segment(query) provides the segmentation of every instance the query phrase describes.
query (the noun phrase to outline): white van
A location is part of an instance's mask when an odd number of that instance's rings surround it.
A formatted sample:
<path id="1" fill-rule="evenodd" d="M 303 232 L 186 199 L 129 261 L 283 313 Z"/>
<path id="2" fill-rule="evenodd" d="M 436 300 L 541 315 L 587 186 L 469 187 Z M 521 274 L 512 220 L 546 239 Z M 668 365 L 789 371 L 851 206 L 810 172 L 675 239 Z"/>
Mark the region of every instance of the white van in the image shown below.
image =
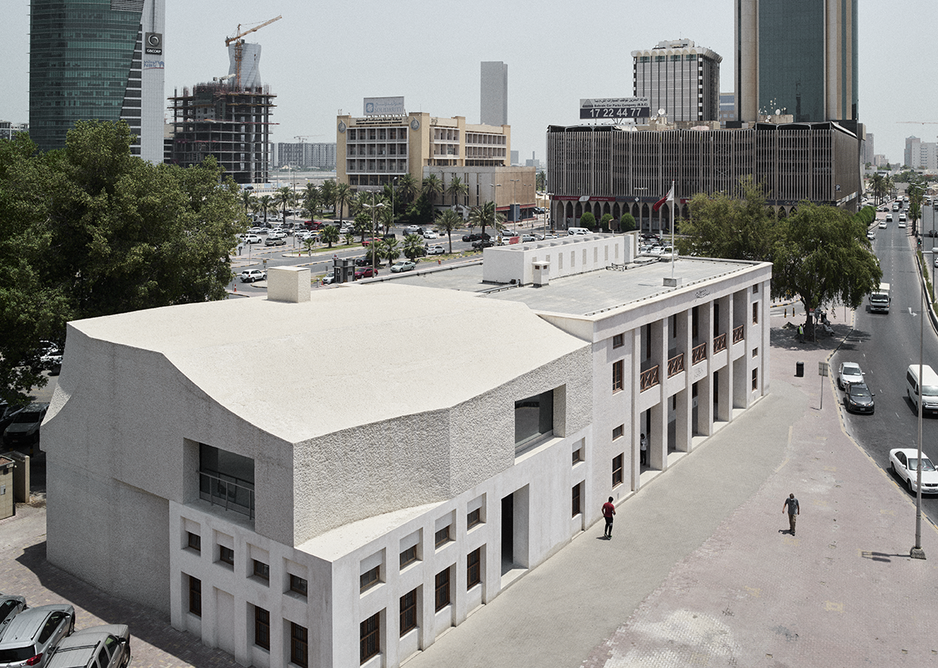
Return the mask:
<path id="1" fill-rule="evenodd" d="M 568 236 L 579 235 L 585 235 L 590 234 L 590 230 L 588 228 L 580 227 L 567 227 Z"/>
<path id="2" fill-rule="evenodd" d="M 908 367 L 906 379 L 907 383 L 907 396 L 918 411 L 918 403 L 919 387 L 921 387 L 923 415 L 930 413 L 938 413 L 938 375 L 929 365 L 922 365 L 922 378 L 919 378 L 919 364 L 913 364 Z"/>

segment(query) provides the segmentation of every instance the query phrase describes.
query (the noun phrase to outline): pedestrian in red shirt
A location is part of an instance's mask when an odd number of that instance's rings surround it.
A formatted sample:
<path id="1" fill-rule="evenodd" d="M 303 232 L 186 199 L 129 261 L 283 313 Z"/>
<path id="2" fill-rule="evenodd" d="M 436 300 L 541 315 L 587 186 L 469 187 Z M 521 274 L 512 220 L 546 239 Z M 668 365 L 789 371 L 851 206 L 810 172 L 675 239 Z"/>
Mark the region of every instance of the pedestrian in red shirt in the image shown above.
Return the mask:
<path id="1" fill-rule="evenodd" d="M 613 497 L 610 496 L 607 502 L 602 506 L 602 511 L 605 521 L 604 538 L 611 539 L 614 517 L 616 510 L 613 501 Z"/>

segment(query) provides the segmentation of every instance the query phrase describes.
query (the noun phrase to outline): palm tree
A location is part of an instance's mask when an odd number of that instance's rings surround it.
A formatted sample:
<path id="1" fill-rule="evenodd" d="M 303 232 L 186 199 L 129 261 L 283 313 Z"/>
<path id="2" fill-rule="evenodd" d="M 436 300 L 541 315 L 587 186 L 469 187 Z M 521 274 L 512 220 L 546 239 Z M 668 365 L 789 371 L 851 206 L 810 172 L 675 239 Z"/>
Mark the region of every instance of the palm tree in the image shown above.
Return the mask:
<path id="1" fill-rule="evenodd" d="M 248 209 L 252 207 L 252 203 L 255 198 L 252 192 L 248 190 L 242 190 L 240 197 L 241 202 L 244 208 L 245 215 L 249 214 L 248 213 Z"/>
<path id="2" fill-rule="evenodd" d="M 320 201 L 320 192 L 314 183 L 308 183 L 302 195 L 303 207 L 312 219 L 316 218 Z"/>
<path id="3" fill-rule="evenodd" d="M 419 190 L 418 184 L 414 178 L 409 172 L 397 178 L 397 192 L 403 203 L 408 204 L 412 203 L 416 196 Z"/>
<path id="4" fill-rule="evenodd" d="M 321 231 L 320 234 L 321 239 L 328 244 L 328 248 L 331 249 L 334 243 L 338 242 L 340 237 L 338 228 L 334 225 L 330 224 L 324 226 Z"/>
<path id="5" fill-rule="evenodd" d="M 262 213 L 264 217 L 264 221 L 265 227 L 267 224 L 267 215 L 269 211 L 273 209 L 273 200 L 271 196 L 267 195 L 264 195 L 259 198 L 259 206 L 258 208 Z"/>
<path id="6" fill-rule="evenodd" d="M 414 234 L 408 234 L 404 239 L 403 254 L 409 259 L 416 262 L 419 257 L 423 255 L 424 251 L 424 240 L 420 235 Z"/>
<path id="7" fill-rule="evenodd" d="M 452 231 L 463 227 L 464 223 L 462 216 L 452 209 L 445 209 L 439 213 L 435 221 L 437 228 L 446 233 L 449 241 L 449 253 L 452 254 L 452 239 L 451 237 Z"/>
<path id="8" fill-rule="evenodd" d="M 401 254 L 401 249 L 396 239 L 390 238 L 382 241 L 380 244 L 381 257 L 387 260 L 389 267 Z"/>
<path id="9" fill-rule="evenodd" d="M 458 203 L 458 198 L 461 196 L 465 196 L 468 192 L 468 184 L 462 181 L 458 176 L 454 176 L 446 188 L 446 193 L 453 196 L 453 204 L 455 207 Z"/>
<path id="10" fill-rule="evenodd" d="M 499 223 L 503 223 L 505 219 L 503 215 L 496 213 L 495 202 L 486 202 L 479 206 L 472 208 L 469 215 L 469 221 L 472 226 L 481 226 L 481 233 L 484 239 L 486 225 L 493 225 L 498 230 Z"/>
<path id="11" fill-rule="evenodd" d="M 335 204 L 340 216 L 340 222 L 344 222 L 343 212 L 344 208 L 350 204 L 354 195 L 348 183 L 338 183 L 335 188 Z"/>
<path id="12" fill-rule="evenodd" d="M 444 189 L 444 184 L 436 175 L 432 174 L 423 179 L 421 190 L 427 196 L 430 201 L 432 207 L 435 203 L 437 196 L 442 194 Z"/>
<path id="13" fill-rule="evenodd" d="M 360 243 L 364 243 L 365 234 L 372 232 L 372 223 L 370 215 L 365 210 L 361 210 L 356 216 L 354 220 L 354 225 L 353 227 L 354 233 L 360 236 Z"/>
<path id="14" fill-rule="evenodd" d="M 286 223 L 286 211 L 288 206 L 292 205 L 295 198 L 294 193 L 289 186 L 284 186 L 276 190 L 274 198 L 276 205 L 281 207 L 282 219 L 283 223 Z"/>
<path id="15" fill-rule="evenodd" d="M 320 200 L 323 205 L 327 205 L 334 208 L 336 200 L 336 182 L 331 179 L 324 182 L 320 188 Z M 333 211 L 333 219 L 334 217 L 335 211 Z"/>

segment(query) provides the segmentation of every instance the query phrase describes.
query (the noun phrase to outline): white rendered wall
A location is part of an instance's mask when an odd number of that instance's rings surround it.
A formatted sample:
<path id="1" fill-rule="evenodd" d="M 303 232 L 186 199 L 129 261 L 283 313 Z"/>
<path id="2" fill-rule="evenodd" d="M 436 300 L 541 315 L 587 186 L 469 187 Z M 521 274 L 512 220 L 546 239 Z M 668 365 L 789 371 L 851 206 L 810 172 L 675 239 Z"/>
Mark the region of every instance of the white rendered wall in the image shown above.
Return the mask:
<path id="1" fill-rule="evenodd" d="M 549 279 L 587 272 L 613 265 L 627 264 L 634 259 L 634 235 L 591 234 L 569 236 L 558 239 L 484 248 L 483 282 L 530 284 L 534 277 L 533 263 L 547 261 L 550 266 Z"/>

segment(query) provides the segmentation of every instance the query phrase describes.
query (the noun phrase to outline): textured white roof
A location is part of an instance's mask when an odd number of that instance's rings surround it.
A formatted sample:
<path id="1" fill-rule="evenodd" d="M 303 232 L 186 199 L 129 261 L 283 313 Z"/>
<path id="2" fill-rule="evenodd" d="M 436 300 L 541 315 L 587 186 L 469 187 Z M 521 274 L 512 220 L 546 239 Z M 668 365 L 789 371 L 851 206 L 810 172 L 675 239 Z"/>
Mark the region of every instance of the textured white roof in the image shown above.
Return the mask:
<path id="1" fill-rule="evenodd" d="M 462 292 L 389 283 L 314 290 L 310 302 L 288 303 L 259 299 L 238 299 L 147 310 L 74 322 L 70 325 L 93 339 L 162 354 L 180 373 L 221 405 L 261 429 L 293 443 L 354 426 L 453 406 L 501 385 L 586 345 L 539 318 L 524 304 L 485 299 Z"/>

